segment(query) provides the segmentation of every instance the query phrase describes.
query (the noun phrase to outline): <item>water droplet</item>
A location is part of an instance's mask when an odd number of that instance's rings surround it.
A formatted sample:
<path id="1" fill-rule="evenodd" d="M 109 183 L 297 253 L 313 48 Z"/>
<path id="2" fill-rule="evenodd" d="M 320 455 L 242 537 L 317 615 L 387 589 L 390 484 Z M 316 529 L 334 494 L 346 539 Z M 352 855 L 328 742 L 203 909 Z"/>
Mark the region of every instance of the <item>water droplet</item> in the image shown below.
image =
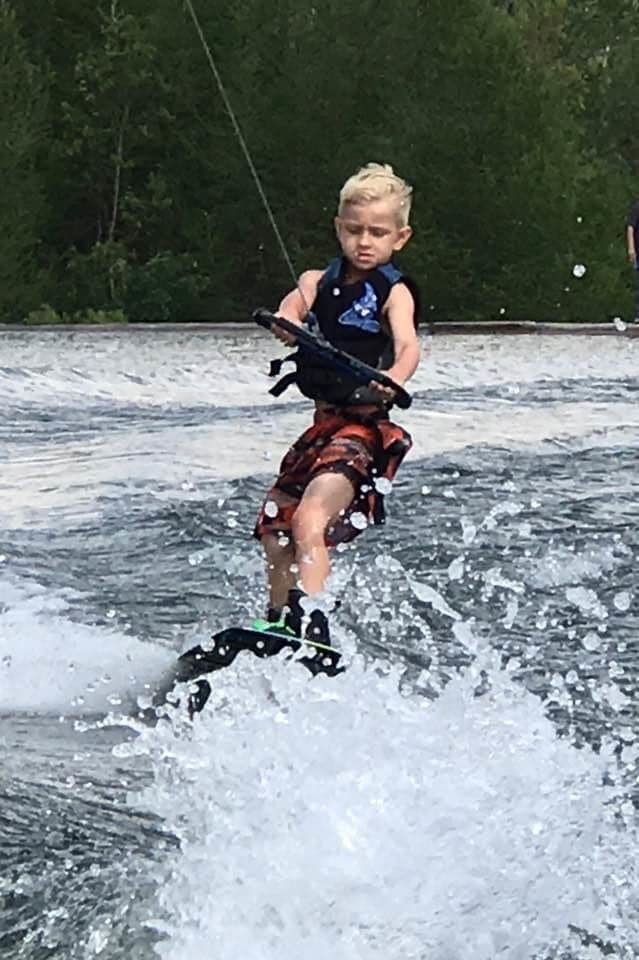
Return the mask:
<path id="1" fill-rule="evenodd" d="M 620 611 L 624 612 L 629 609 L 631 601 L 630 595 L 628 591 L 621 591 L 614 596 L 613 601 L 615 607 Z"/>
<path id="2" fill-rule="evenodd" d="M 470 544 L 475 538 L 477 533 L 477 529 L 475 525 L 464 517 L 461 518 L 462 535 L 463 543 L 466 545 Z"/>
<path id="3" fill-rule="evenodd" d="M 575 264 L 573 268 L 573 275 L 577 278 L 581 278 L 585 275 L 586 271 L 586 266 L 582 264 Z"/>
<path id="4" fill-rule="evenodd" d="M 374 485 L 377 492 L 384 496 L 390 494 L 392 490 L 393 486 L 392 482 L 388 479 L 384 477 L 380 477 L 374 480 Z"/>
<path id="5" fill-rule="evenodd" d="M 582 644 L 585 649 L 589 651 L 593 651 L 599 648 L 600 642 L 598 635 L 594 631 L 590 631 L 582 638 Z"/>

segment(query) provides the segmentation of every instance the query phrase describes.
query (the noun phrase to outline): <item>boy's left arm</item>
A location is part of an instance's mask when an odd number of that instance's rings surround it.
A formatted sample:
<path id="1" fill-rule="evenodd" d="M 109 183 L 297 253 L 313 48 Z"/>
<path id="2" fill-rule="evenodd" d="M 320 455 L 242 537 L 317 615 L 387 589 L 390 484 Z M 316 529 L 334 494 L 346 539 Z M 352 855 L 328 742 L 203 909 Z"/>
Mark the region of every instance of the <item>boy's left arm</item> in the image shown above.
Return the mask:
<path id="1" fill-rule="evenodd" d="M 414 373 L 419 363 L 421 350 L 414 323 L 415 302 L 412 295 L 406 286 L 400 283 L 393 287 L 387 301 L 386 308 L 386 315 L 390 328 L 394 346 L 395 359 L 392 367 L 385 371 L 389 377 L 402 386 Z"/>

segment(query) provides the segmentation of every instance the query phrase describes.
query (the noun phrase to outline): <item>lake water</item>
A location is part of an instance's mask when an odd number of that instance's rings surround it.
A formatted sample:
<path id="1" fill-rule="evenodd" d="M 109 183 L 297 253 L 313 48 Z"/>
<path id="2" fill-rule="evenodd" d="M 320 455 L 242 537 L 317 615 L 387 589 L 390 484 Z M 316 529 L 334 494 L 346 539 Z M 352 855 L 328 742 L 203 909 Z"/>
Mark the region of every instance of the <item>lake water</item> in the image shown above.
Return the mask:
<path id="1" fill-rule="evenodd" d="M 636 348 L 631 340 L 595 337 L 441 337 L 424 341 L 427 354 L 414 382 L 414 407 L 398 416 L 415 441 L 389 498 L 387 527 L 367 532 L 336 558 L 332 589 L 343 600 L 332 632 L 350 668 L 338 679 L 316 678 L 282 660 L 258 661 L 246 654 L 215 677 L 212 701 L 192 725 L 179 709 L 153 726 L 135 719 L 178 653 L 227 625 L 252 619 L 265 605 L 262 561 L 251 531 L 255 511 L 288 443 L 309 421 L 309 403 L 293 393 L 273 401 L 264 373 L 278 345 L 258 333 L 156 330 L 101 332 L 50 330 L 3 333 L 0 343 L 0 949 L 3 958 L 222 960 L 524 960 L 639 956 L 638 687 L 639 379 Z"/>

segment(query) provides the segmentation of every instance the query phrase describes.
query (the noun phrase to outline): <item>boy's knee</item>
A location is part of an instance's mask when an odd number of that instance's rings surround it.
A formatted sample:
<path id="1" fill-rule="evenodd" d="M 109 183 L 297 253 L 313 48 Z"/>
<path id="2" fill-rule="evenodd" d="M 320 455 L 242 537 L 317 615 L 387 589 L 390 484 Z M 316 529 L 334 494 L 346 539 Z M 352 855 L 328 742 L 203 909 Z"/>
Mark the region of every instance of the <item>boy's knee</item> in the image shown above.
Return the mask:
<path id="1" fill-rule="evenodd" d="M 325 529 L 328 521 L 324 511 L 317 502 L 311 500 L 306 503 L 302 503 L 296 511 L 292 519 L 292 534 L 296 542 L 312 540 L 315 539 L 323 541 Z"/>

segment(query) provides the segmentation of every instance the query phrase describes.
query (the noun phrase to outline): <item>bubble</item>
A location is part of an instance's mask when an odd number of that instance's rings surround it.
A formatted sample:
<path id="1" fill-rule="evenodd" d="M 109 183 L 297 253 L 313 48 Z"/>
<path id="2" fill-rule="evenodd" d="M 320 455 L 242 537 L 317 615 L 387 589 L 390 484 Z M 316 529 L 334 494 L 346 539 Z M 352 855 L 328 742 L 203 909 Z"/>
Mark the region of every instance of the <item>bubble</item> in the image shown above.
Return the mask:
<path id="1" fill-rule="evenodd" d="M 624 332 L 627 328 L 627 324 L 618 316 L 613 318 L 613 324 L 618 332 Z"/>
<path id="2" fill-rule="evenodd" d="M 506 311 L 506 309 L 505 307 L 501 307 L 499 311 L 500 316 L 501 315 L 504 315 Z"/>
<path id="3" fill-rule="evenodd" d="M 113 619 L 116 615 L 116 610 L 113 608 L 109 608 L 106 613 L 106 617 L 109 619 Z"/>
<path id="4" fill-rule="evenodd" d="M 375 489 L 382 495 L 387 495 L 391 493 L 393 485 L 391 481 L 384 477 L 378 477 L 374 482 Z"/>
<path id="5" fill-rule="evenodd" d="M 629 609 L 631 601 L 630 595 L 628 591 L 622 591 L 614 595 L 613 603 L 617 610 L 624 612 Z"/>
<path id="6" fill-rule="evenodd" d="M 272 518 L 277 517 L 279 510 L 277 503 L 273 500 L 268 500 L 265 504 L 264 508 L 264 512 L 267 517 Z"/>
<path id="7" fill-rule="evenodd" d="M 476 536 L 477 532 L 477 527 L 471 522 L 462 516 L 461 521 L 463 543 L 466 545 L 472 543 Z"/>
<path id="8" fill-rule="evenodd" d="M 426 495 L 430 494 L 432 488 L 426 485 L 425 485 L 421 487 L 421 494 L 424 496 L 428 496 Z"/>
<path id="9" fill-rule="evenodd" d="M 581 216 L 579 216 L 575 219 L 577 219 L 577 223 L 582 223 L 583 221 L 583 217 Z"/>
<path id="10" fill-rule="evenodd" d="M 586 271 L 586 266 L 582 264 L 575 264 L 573 268 L 573 275 L 577 278 L 581 278 L 585 275 Z"/>
<path id="11" fill-rule="evenodd" d="M 363 513 L 356 511 L 351 515 L 350 520 L 352 526 L 359 530 L 364 530 L 368 525 L 367 519 Z"/>
<path id="12" fill-rule="evenodd" d="M 591 652 L 599 648 L 600 644 L 600 640 L 597 634 L 593 631 L 589 631 L 582 639 L 582 644 L 585 649 Z"/>

